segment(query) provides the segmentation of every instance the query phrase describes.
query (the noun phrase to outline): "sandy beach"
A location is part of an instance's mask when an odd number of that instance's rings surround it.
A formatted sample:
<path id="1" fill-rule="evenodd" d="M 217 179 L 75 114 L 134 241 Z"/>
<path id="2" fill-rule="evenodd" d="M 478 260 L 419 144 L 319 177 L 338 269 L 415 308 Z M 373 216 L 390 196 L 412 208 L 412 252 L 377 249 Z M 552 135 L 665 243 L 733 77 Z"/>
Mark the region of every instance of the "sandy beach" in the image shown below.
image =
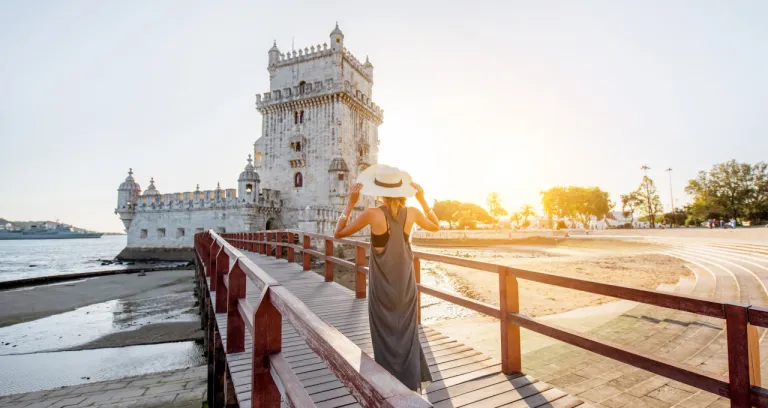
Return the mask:
<path id="1" fill-rule="evenodd" d="M 135 273 L 100 277 L 11 290 L 0 293 L 0 335 L 4 340 L 0 345 L 0 354 L 13 354 L 57 350 L 76 350 L 106 347 L 116 347 L 198 339 L 202 338 L 194 294 L 194 271 L 188 270 L 148 272 L 144 277 Z"/>
<path id="2" fill-rule="evenodd" d="M 693 278 L 682 260 L 658 254 L 660 247 L 653 242 L 641 240 L 599 239 L 548 239 L 524 240 L 520 244 L 462 247 L 444 247 L 414 246 L 414 250 L 441 254 L 523 268 L 594 281 L 618 284 L 655 290 L 659 285 L 675 284 L 682 278 Z M 457 293 L 489 304 L 498 305 L 498 275 L 490 273 L 436 262 L 422 262 L 422 279 L 424 284 Z M 557 314 L 581 308 L 595 306 L 616 301 L 616 299 L 537 283 L 519 280 L 521 313 L 536 317 Z M 423 321 L 430 322 L 472 316 L 473 312 L 451 305 L 446 302 L 423 295 Z M 349 289 L 354 289 L 354 272 L 336 266 L 333 279 Z M 312 269 L 321 274 L 325 273 L 321 264 Z"/>

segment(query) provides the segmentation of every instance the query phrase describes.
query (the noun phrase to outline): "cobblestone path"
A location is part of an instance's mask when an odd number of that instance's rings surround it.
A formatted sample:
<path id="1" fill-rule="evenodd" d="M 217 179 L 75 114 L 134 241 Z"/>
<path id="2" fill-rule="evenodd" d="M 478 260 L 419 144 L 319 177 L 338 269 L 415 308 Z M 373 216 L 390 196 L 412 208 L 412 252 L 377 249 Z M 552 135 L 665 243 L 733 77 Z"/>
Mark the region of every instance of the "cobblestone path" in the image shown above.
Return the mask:
<path id="1" fill-rule="evenodd" d="M 205 397 L 207 378 L 207 366 L 191 368 L 103 382 L 85 384 L 49 390 L 0 397 L 0 407 L 7 408 L 78 408 L 82 407 L 103 408 L 147 408 L 151 407 L 174 408 L 200 408 Z"/>

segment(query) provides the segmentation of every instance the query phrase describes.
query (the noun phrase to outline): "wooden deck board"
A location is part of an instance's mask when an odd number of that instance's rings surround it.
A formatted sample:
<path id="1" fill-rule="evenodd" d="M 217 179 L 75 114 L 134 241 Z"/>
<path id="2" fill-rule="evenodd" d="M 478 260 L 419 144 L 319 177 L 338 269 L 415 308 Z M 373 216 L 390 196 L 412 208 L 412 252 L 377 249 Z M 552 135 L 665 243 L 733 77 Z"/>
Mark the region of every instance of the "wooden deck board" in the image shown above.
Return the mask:
<path id="1" fill-rule="evenodd" d="M 586 406 L 578 399 L 533 378 L 522 374 L 508 376 L 500 373 L 500 364 L 491 356 L 487 356 L 428 327 L 420 327 L 419 337 L 434 380 L 421 394 L 436 407 L 487 406 L 535 407 L 544 405 L 563 408 Z M 313 272 L 301 270 L 300 264 L 294 264 L 250 252 L 245 252 L 251 260 L 306 304 L 313 312 L 348 338 L 366 353 L 373 357 L 368 318 L 368 299 L 356 299 L 353 292 L 334 282 L 325 282 L 322 276 Z M 317 407 L 357 407 L 359 404 L 318 355 L 312 351 L 295 329 L 283 319 L 283 356 Z M 227 355 L 227 363 L 239 403 L 244 407 L 250 405 L 251 355 L 249 349 L 253 344 L 250 334 L 246 333 L 246 352 Z M 252 305 L 258 303 L 260 292 L 254 283 L 247 281 L 246 298 Z M 226 314 L 218 313 L 215 320 L 226 348 Z M 210 296 L 215 303 L 215 292 Z"/>

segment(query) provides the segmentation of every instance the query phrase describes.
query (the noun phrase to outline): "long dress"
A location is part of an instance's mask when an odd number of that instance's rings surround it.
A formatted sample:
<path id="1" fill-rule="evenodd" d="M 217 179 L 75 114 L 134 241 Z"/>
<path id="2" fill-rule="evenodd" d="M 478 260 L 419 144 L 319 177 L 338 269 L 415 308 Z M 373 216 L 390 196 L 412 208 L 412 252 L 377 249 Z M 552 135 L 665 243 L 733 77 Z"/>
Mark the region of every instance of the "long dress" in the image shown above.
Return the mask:
<path id="1" fill-rule="evenodd" d="M 369 266 L 369 320 L 375 361 L 410 389 L 416 391 L 422 389 L 432 378 L 419 339 L 417 319 L 417 296 L 413 265 L 413 253 L 403 233 L 407 210 L 401 207 L 396 220 L 385 207 L 381 207 L 387 218 L 389 230 L 389 238 L 382 253 L 371 250 Z"/>

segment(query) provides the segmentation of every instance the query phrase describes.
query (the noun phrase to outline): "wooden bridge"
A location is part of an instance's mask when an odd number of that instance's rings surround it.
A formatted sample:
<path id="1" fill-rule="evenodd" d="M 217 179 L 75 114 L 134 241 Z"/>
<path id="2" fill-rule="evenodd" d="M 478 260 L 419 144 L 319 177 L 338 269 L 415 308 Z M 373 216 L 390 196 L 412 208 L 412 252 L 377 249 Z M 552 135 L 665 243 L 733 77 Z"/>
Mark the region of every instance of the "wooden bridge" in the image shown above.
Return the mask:
<path id="1" fill-rule="evenodd" d="M 731 407 L 768 407 L 768 389 L 760 387 L 760 360 L 756 327 L 768 327 L 768 308 L 764 308 L 589 281 L 448 256 L 414 251 L 414 262 L 419 298 L 421 292 L 499 319 L 501 344 L 500 362 L 422 325 L 420 337 L 434 380 L 420 395 L 411 391 L 374 362 L 368 323 L 366 288 L 368 243 L 290 230 L 220 235 L 212 231 L 195 235 L 200 294 L 206 295 L 200 306 L 206 325 L 209 366 L 208 406 L 212 407 L 236 406 L 363 407 L 465 407 L 588 407 L 581 400 L 521 372 L 520 327 L 525 328 L 731 400 Z M 576 332 L 519 314 L 517 278 L 629 300 L 725 320 L 728 356 L 728 375 L 723 377 Z M 448 263 L 499 275 L 500 308 L 420 284 L 420 260 Z M 333 282 L 334 267 L 345 267 L 355 271 L 355 292 Z M 355 263 L 333 256 L 335 243 L 355 249 Z M 324 262 L 325 277 L 309 271 L 313 257 Z"/>

